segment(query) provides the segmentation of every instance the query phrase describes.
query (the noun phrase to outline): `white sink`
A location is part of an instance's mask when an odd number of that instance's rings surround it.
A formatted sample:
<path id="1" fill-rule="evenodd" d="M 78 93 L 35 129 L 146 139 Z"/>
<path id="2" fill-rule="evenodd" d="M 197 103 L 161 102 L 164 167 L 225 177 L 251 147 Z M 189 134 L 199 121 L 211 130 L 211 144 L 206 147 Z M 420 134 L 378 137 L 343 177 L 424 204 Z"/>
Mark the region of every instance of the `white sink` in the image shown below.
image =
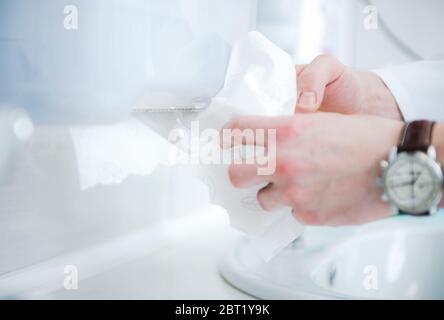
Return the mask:
<path id="1" fill-rule="evenodd" d="M 307 228 L 303 241 L 288 249 L 268 263 L 263 262 L 251 249 L 247 241 L 243 241 L 226 257 L 220 268 L 224 278 L 238 288 L 259 298 L 274 299 L 444 299 L 444 277 L 441 272 L 444 268 L 444 217 L 441 212 L 438 216 L 422 218 L 398 217 L 360 227 L 346 228 Z"/>

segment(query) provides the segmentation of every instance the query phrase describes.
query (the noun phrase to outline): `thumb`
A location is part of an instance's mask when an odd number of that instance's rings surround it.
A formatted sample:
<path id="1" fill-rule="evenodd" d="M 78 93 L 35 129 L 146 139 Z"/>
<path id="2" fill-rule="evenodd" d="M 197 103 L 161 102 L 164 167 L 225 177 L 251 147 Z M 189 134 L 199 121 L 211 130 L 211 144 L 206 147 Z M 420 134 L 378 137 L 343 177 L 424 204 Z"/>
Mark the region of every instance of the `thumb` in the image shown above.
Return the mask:
<path id="1" fill-rule="evenodd" d="M 298 95 L 296 110 L 298 112 L 313 112 L 318 110 L 324 98 L 325 90 L 327 86 L 342 76 L 345 70 L 345 66 L 341 62 L 331 55 L 320 55 L 309 64 L 302 67 L 297 67 L 298 73 L 297 77 Z"/>

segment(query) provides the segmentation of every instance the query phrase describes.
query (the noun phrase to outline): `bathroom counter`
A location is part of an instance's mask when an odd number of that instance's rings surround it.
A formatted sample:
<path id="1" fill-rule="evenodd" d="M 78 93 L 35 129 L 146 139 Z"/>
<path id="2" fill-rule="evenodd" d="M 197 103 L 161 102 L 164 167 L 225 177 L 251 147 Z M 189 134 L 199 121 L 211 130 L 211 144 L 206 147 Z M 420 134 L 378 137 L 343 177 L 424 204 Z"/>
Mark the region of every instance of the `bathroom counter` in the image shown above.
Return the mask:
<path id="1" fill-rule="evenodd" d="M 227 220 L 223 212 L 216 211 L 196 214 L 175 222 L 163 229 L 162 233 L 165 237 L 167 244 L 158 243 L 157 248 L 152 248 L 145 254 L 133 260 L 100 273 L 79 282 L 77 290 L 70 290 L 60 289 L 52 293 L 48 297 L 58 299 L 253 299 L 248 295 L 243 293 L 229 285 L 220 275 L 218 269 L 218 264 L 225 254 L 242 235 L 229 227 Z"/>

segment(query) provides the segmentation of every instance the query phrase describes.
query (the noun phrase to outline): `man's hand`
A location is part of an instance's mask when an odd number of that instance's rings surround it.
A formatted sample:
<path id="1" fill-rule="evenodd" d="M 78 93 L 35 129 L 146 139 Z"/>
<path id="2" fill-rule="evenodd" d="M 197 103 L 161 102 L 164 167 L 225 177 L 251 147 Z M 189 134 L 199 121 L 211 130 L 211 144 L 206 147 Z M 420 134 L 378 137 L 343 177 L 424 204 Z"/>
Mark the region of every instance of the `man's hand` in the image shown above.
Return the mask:
<path id="1" fill-rule="evenodd" d="M 258 201 L 266 211 L 272 211 L 280 207 L 287 206 L 293 208 L 294 215 L 302 222 L 308 225 L 347 225 L 364 223 L 392 215 L 390 207 L 380 199 L 382 192 L 375 184 L 380 173 L 379 161 L 386 158 L 391 147 L 397 144 L 403 126 L 402 122 L 370 116 L 347 116 L 330 113 L 313 113 L 282 117 L 241 117 L 230 122 L 225 128 L 234 129 L 276 129 L 276 169 L 273 175 L 258 177 L 255 165 L 244 164 L 230 165 L 229 174 L 233 186 L 241 188 L 269 184 L 258 192 Z M 224 140 L 224 147 L 232 147 L 230 143 Z"/>
<path id="2" fill-rule="evenodd" d="M 442 122 L 436 124 L 434 130 L 433 129 L 432 144 L 436 147 L 437 153 L 437 159 L 441 164 L 442 168 L 444 168 L 444 123 Z M 442 208 L 444 208 L 444 196 L 441 201 L 440 206 Z"/>
<path id="3" fill-rule="evenodd" d="M 296 68 L 297 73 L 298 93 L 297 112 L 311 112 L 318 111 L 335 112 L 345 114 L 373 115 L 388 118 L 400 120 L 401 116 L 397 103 L 390 91 L 376 74 L 370 72 L 358 71 L 344 65 L 331 55 L 321 55 L 308 65 L 298 65 Z"/>

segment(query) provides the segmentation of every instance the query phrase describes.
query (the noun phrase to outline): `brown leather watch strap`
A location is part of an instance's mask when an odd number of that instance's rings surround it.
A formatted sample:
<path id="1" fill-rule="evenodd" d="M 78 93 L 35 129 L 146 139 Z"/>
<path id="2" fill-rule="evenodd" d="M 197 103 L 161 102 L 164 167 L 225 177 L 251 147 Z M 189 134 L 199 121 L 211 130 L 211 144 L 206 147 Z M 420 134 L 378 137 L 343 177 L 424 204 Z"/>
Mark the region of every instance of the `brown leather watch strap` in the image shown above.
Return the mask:
<path id="1" fill-rule="evenodd" d="M 427 150 L 431 144 L 433 125 L 434 127 L 435 122 L 431 121 L 423 120 L 415 121 L 406 124 L 402 133 L 400 142 L 398 146 L 398 153 L 403 152 L 414 152 L 418 151 L 427 152 Z"/>

